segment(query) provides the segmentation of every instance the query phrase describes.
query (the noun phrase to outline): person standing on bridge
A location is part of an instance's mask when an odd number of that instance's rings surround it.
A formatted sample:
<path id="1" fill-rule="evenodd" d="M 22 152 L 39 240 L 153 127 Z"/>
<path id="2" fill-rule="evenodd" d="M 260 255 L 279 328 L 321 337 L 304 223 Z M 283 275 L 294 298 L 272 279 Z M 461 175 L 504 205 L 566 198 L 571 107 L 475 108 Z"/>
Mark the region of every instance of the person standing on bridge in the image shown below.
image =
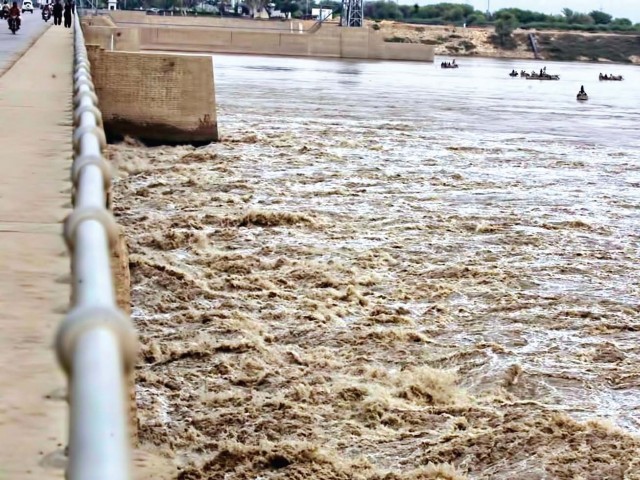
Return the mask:
<path id="1" fill-rule="evenodd" d="M 59 25 L 62 23 L 62 19 L 63 7 L 59 0 L 56 0 L 53 9 L 54 25 Z"/>
<path id="2" fill-rule="evenodd" d="M 71 6 L 70 2 L 67 0 L 64 6 L 64 27 L 66 28 L 70 28 L 71 26 L 72 13 Z"/>

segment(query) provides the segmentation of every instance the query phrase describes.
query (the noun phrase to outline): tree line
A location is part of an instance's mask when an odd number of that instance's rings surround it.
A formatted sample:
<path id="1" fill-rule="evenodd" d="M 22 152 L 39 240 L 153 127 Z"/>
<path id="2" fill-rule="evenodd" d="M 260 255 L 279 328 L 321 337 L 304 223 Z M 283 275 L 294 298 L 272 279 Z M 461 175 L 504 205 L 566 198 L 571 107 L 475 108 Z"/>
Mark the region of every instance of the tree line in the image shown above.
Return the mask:
<path id="1" fill-rule="evenodd" d="M 118 8 L 123 9 L 143 9 L 156 8 L 167 11 L 176 10 L 186 10 L 190 12 L 198 12 L 203 5 L 211 5 L 218 12 L 226 14 L 239 13 L 248 14 L 248 9 L 259 9 L 264 7 L 269 11 L 278 10 L 284 13 L 290 13 L 293 18 L 300 18 L 311 13 L 311 9 L 321 7 L 331 9 L 335 13 L 340 13 L 342 8 L 341 0 L 328 0 L 324 1 L 318 0 L 276 0 L 118 0 Z M 107 0 L 94 0 L 101 8 L 106 8 Z"/>
<path id="2" fill-rule="evenodd" d="M 467 4 L 449 3 L 441 3 L 421 6 L 417 4 L 411 5 L 403 5 L 390 1 L 379 0 L 364 3 L 364 16 L 372 20 L 392 20 L 410 23 L 430 24 L 434 25 L 443 24 L 462 26 L 495 26 L 497 35 L 509 35 L 516 28 L 526 28 L 595 31 L 640 31 L 640 24 L 633 24 L 628 18 L 615 18 L 606 12 L 594 10 L 588 13 L 577 12 L 565 7 L 561 14 L 553 15 L 516 8 L 501 9 L 492 13 L 482 12 Z M 331 8 L 335 14 L 340 14 L 342 7 L 341 0 L 180 0 L 119 0 L 120 8 L 142 8 L 157 7 L 162 9 L 185 8 L 189 10 L 197 9 L 198 5 L 204 3 L 214 6 L 222 12 L 238 11 L 237 5 L 265 6 L 270 10 L 278 10 L 284 13 L 290 13 L 293 18 L 299 18 L 311 13 L 312 8 Z"/>
<path id="3" fill-rule="evenodd" d="M 413 5 L 401 5 L 388 1 L 365 2 L 364 9 L 365 17 L 375 20 L 394 20 L 412 23 L 435 24 L 448 24 L 474 26 L 481 26 L 494 25 L 508 31 L 518 27 L 525 28 L 600 31 L 625 31 L 640 30 L 640 24 L 634 25 L 628 18 L 615 18 L 611 15 L 602 11 L 595 10 L 588 13 L 577 12 L 565 7 L 561 14 L 551 15 L 533 11 L 516 8 L 508 8 L 499 10 L 492 13 L 482 12 L 467 4 L 443 3 L 421 6 L 417 4 Z"/>

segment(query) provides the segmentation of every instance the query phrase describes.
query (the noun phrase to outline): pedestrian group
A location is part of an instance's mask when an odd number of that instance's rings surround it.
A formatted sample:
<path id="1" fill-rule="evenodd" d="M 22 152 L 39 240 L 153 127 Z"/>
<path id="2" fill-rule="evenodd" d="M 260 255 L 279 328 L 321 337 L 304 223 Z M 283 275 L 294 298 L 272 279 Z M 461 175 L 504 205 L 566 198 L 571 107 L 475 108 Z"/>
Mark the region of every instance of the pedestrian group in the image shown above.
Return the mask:
<path id="1" fill-rule="evenodd" d="M 68 0 L 64 2 L 64 7 L 60 0 L 55 0 L 52 9 L 52 14 L 54 21 L 54 25 L 61 25 L 64 16 L 64 28 L 71 28 L 72 22 L 72 16 L 75 12 L 75 2 Z M 44 8 L 48 8 L 48 3 Z"/>

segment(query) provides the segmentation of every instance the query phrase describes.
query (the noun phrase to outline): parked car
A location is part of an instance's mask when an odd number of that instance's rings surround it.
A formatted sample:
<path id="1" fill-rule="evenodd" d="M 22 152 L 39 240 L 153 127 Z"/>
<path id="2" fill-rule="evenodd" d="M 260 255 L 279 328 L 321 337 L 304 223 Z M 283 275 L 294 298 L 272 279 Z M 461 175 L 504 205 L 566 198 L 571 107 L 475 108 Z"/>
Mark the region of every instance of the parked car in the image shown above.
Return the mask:
<path id="1" fill-rule="evenodd" d="M 22 13 L 25 13 L 25 11 L 28 11 L 33 14 L 34 8 L 33 9 L 33 4 L 31 0 L 24 0 L 21 7 Z"/>

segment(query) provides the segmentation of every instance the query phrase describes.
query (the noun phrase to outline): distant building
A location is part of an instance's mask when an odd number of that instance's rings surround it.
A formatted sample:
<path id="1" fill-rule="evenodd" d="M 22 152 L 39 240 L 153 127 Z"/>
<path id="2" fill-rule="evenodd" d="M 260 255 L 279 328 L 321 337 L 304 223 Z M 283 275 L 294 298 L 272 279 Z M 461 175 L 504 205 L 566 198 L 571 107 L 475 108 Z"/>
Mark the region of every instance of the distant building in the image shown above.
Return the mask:
<path id="1" fill-rule="evenodd" d="M 267 11 L 268 11 L 270 18 L 283 18 L 281 19 L 287 18 L 287 14 L 277 9 L 271 7 L 272 3 L 266 6 L 269 7 Z"/>
<path id="2" fill-rule="evenodd" d="M 195 10 L 198 12 L 215 13 L 219 13 L 219 9 L 215 6 L 205 2 L 202 2 L 195 6 Z"/>
<path id="3" fill-rule="evenodd" d="M 332 17 L 332 13 L 333 13 L 331 9 L 321 8 L 312 8 L 311 15 L 317 20 L 322 21 L 333 18 Z"/>

